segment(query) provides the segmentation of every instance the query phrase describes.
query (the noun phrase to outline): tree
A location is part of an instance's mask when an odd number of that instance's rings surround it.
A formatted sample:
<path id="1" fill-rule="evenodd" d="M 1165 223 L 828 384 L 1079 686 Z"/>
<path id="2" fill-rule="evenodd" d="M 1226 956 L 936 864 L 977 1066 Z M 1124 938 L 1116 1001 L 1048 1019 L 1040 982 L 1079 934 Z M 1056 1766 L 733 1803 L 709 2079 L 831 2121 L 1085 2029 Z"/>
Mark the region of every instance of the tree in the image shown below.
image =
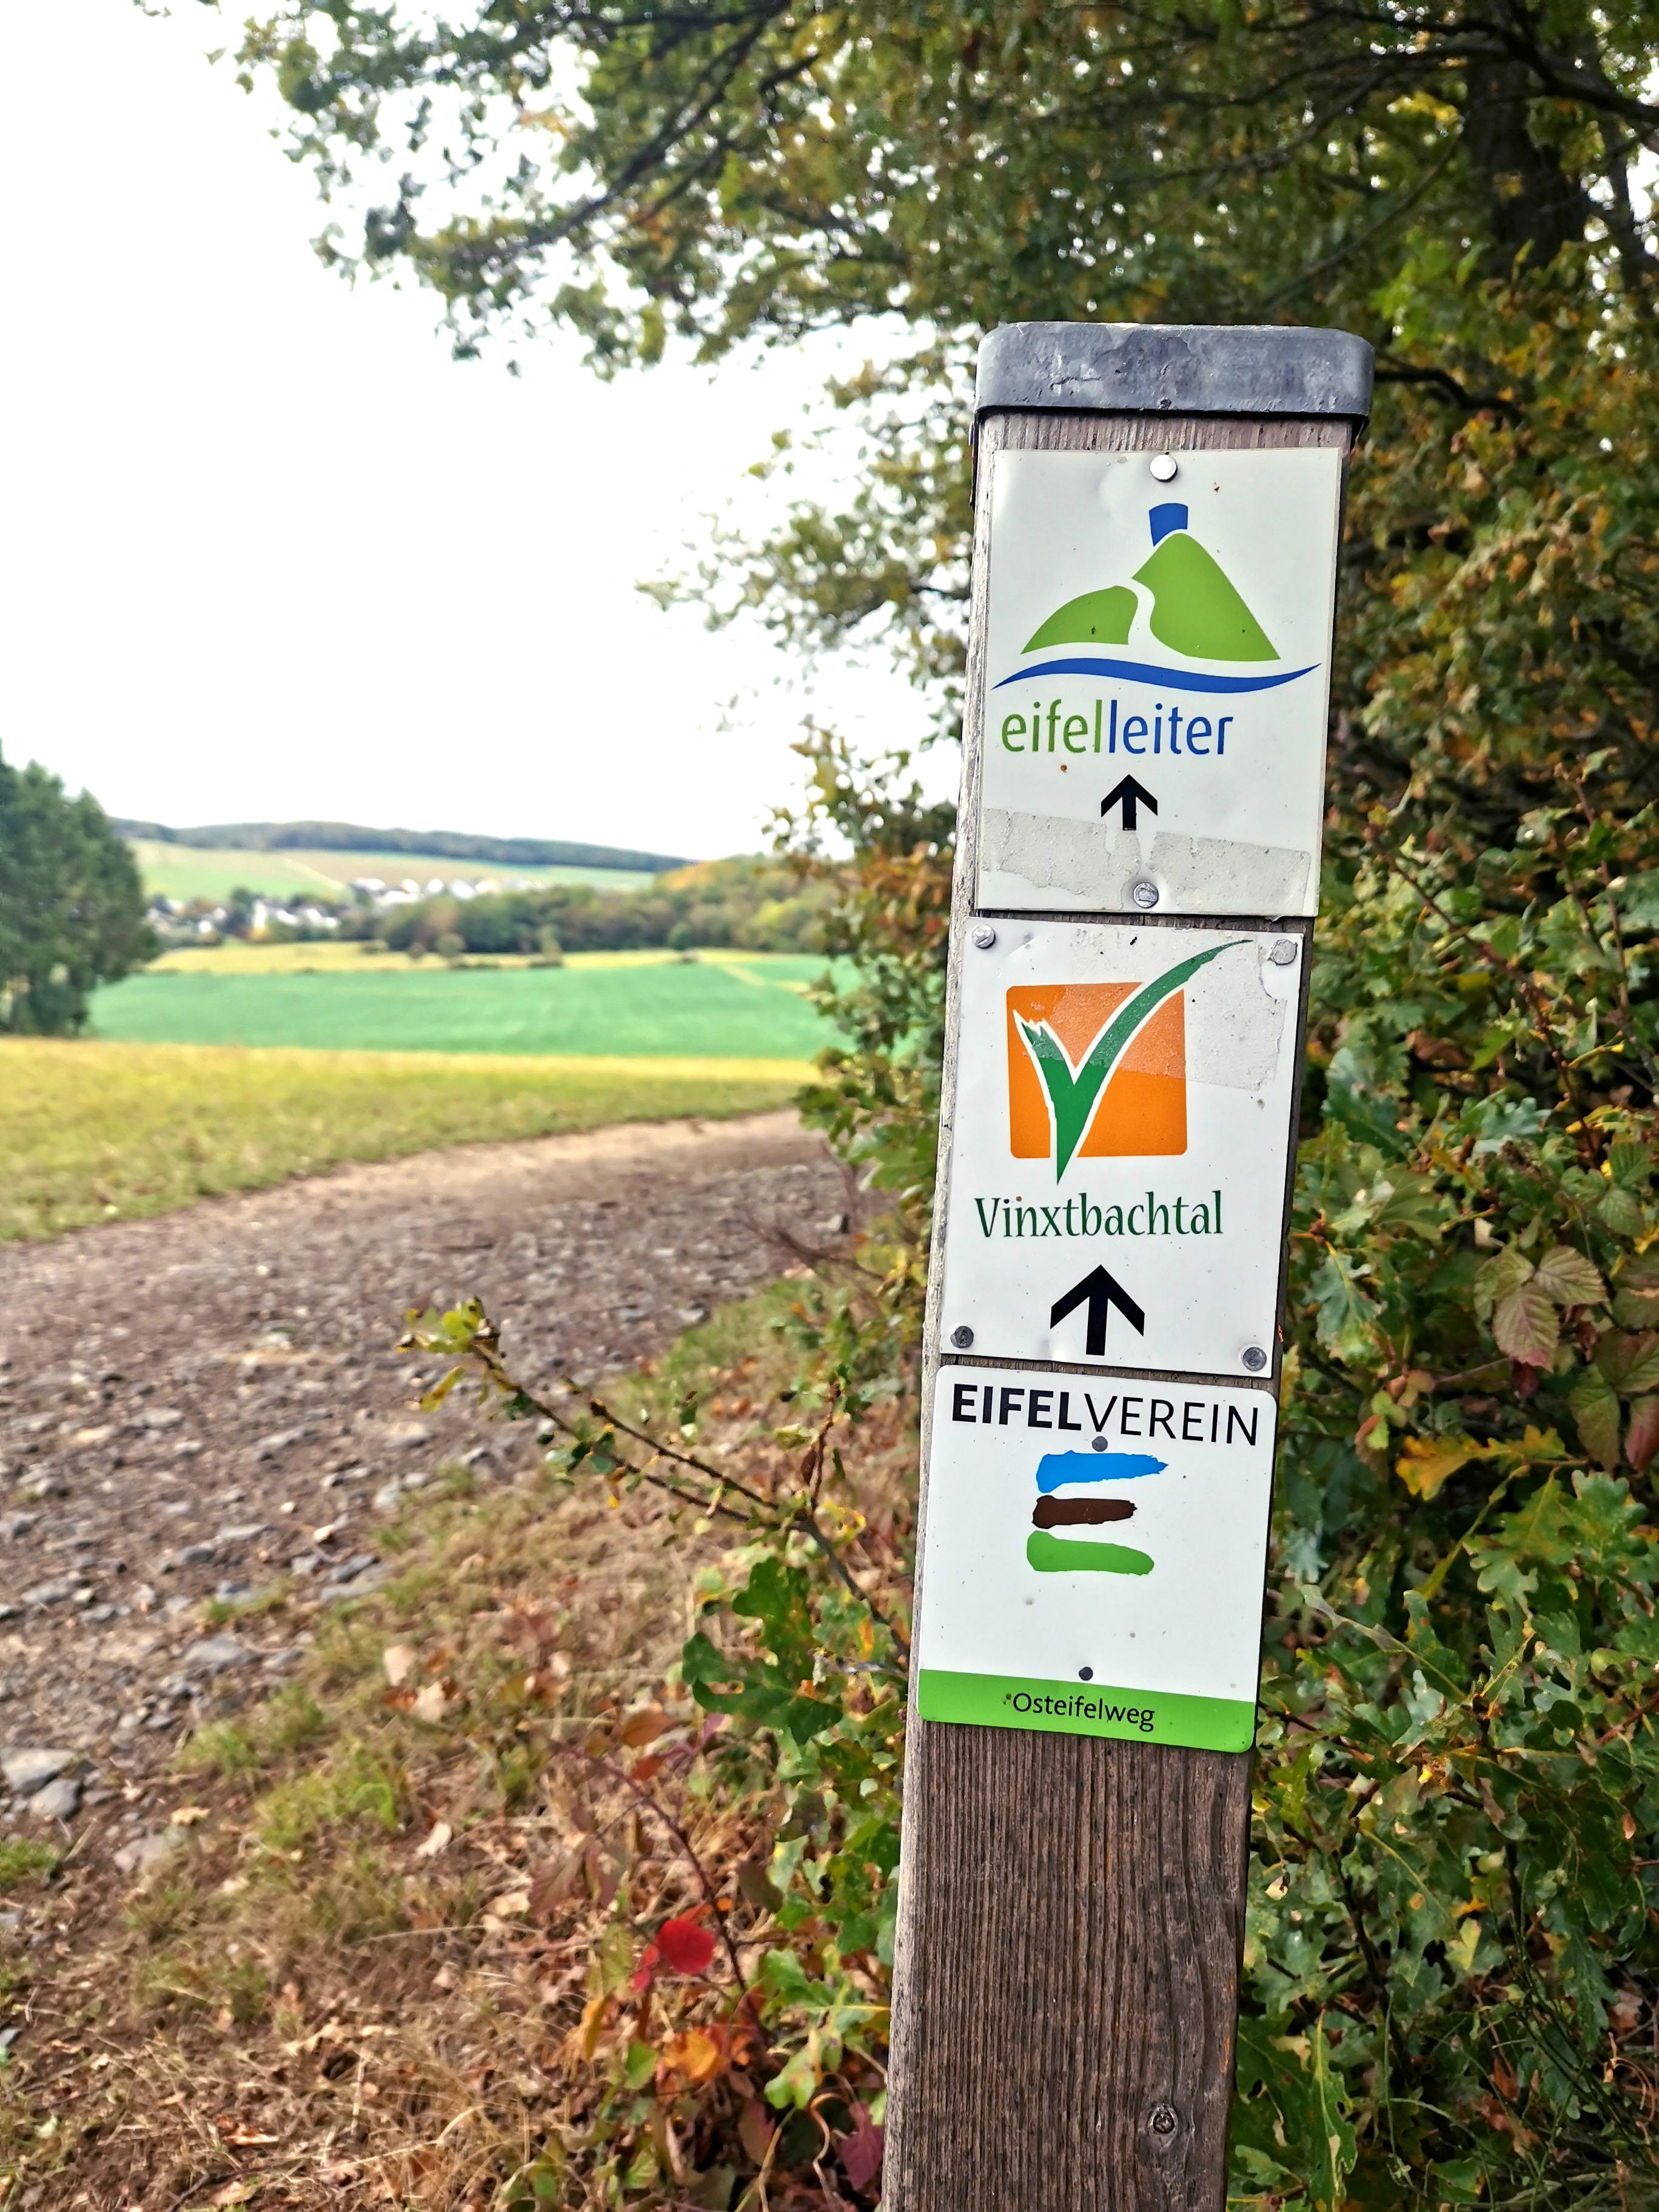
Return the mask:
<path id="1" fill-rule="evenodd" d="M 966 361 L 984 327 L 1017 319 L 1337 322 L 1376 344 L 1379 402 L 1354 477 L 1331 753 L 1331 813 L 1292 1263 L 1279 1514 L 1267 1634 L 1233 2197 L 1261 2205 L 1650 2203 L 1659 2188 L 1653 2045 L 1659 2038 L 1659 1757 L 1652 1738 L 1659 1565 L 1659 1204 L 1655 1194 L 1659 969 L 1659 295 L 1641 167 L 1659 148 L 1654 6 L 1445 0 L 1385 9 L 1330 0 L 1136 0 L 1120 7 L 763 0 L 483 0 L 453 20 L 403 0 L 280 1 L 244 50 L 289 98 L 298 148 L 362 222 L 342 260 L 416 270 L 446 299 L 463 349 L 552 316 L 586 331 L 601 363 L 654 357 L 672 331 L 706 352 L 869 317 L 908 327 L 908 344 L 836 392 L 864 428 L 860 479 L 838 508 L 798 505 L 767 544 L 722 546 L 702 587 L 808 644 L 881 630 L 951 705 L 967 550 Z M 938 836 L 823 744 L 816 751 L 817 809 L 860 848 L 846 929 L 865 966 L 818 1110 L 915 1218 L 925 1206 L 936 1093 L 915 1037 L 936 1038 L 944 908 Z M 919 1270 L 895 1263 L 892 1298 L 914 1320 Z"/>
<path id="2" fill-rule="evenodd" d="M 141 880 L 133 855 L 89 793 L 69 799 L 60 781 L 33 762 L 20 771 L 0 758 L 0 1030 L 35 1035 L 71 1035 L 85 1026 L 91 992 L 98 984 L 118 980 L 155 954 L 156 944 L 147 921 Z"/>

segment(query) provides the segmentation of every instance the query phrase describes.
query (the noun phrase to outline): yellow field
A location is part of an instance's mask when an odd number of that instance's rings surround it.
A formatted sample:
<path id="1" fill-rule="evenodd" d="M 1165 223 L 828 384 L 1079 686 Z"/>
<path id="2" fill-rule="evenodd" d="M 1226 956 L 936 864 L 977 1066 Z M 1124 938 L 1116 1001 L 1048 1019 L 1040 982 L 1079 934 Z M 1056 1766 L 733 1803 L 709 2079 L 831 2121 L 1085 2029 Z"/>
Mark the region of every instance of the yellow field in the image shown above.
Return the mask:
<path id="1" fill-rule="evenodd" d="M 696 1058 L 549 1057 L 415 1052 L 397 1054 L 26 1039 L 0 1039 L 0 1240 L 46 1237 L 93 1221 L 163 1212 L 206 1195 L 261 1188 L 348 1161 L 385 1158 L 462 1142 L 528 1137 L 623 1122 L 692 1116 L 717 1119 L 785 1104 L 813 1072 L 805 1061 Z"/>
<path id="2" fill-rule="evenodd" d="M 445 964 L 433 958 L 412 959 L 405 953 L 391 951 L 377 940 L 272 944 L 237 941 L 164 953 L 144 972 L 235 976 L 275 974 L 431 972 Z M 662 949 L 570 954 L 565 966 L 574 970 L 638 968 L 678 964 L 680 956 Z M 772 969 L 793 976 L 805 957 L 716 949 L 697 952 L 696 959 L 707 965 L 750 969 L 763 978 Z M 530 964 L 526 956 L 489 956 L 490 965 L 520 969 Z M 822 970 L 829 963 L 819 957 L 810 962 L 814 973 Z"/>

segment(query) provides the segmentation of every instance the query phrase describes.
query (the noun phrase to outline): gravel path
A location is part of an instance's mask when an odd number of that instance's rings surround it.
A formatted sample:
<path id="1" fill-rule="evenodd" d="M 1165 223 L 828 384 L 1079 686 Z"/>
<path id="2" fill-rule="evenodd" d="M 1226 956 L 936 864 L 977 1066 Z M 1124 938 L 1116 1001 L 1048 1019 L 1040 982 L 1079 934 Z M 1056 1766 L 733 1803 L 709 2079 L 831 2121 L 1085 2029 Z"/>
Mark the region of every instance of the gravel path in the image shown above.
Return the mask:
<path id="1" fill-rule="evenodd" d="M 509 1358 L 530 1376 L 595 1376 L 625 1366 L 792 1257 L 790 1237 L 822 1248 L 845 1223 L 845 1176 L 791 1112 L 730 1123 L 649 1125 L 418 1157 L 30 1246 L 0 1246 L 0 1822 L 40 1833 L 156 1772 L 204 1711 L 243 1698 L 293 1663 L 294 1613 L 279 1631 L 257 1615 L 216 1631 L 202 1621 L 203 1599 L 245 1597 L 287 1574 L 321 1606 L 374 1584 L 377 1522 L 441 1462 L 466 1459 L 485 1477 L 509 1480 L 534 1456 L 529 1431 L 485 1425 L 459 1392 L 435 1414 L 415 1402 L 429 1370 L 393 1351 L 405 1308 L 478 1294 L 506 1328 Z"/>

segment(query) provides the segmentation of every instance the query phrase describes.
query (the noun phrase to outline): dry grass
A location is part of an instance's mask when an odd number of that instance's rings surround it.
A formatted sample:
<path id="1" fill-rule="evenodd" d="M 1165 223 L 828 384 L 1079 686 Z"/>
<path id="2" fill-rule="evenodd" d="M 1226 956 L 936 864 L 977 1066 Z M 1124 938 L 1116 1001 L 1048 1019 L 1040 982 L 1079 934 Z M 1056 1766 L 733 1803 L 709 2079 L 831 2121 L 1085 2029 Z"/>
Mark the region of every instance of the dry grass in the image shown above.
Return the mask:
<path id="1" fill-rule="evenodd" d="M 46 1237 L 94 1221 L 161 1213 L 210 1194 L 258 1188 L 348 1161 L 384 1159 L 468 1141 L 532 1137 L 631 1121 L 726 1117 L 786 1104 L 811 1073 L 805 1063 L 783 1060 L 568 1058 L 423 1053 L 326 1052 L 9 1038 L 0 1041 L 0 1240 Z"/>
<path id="2" fill-rule="evenodd" d="M 149 1883 L 128 1891 L 94 1835 L 26 1899 L 24 1925 L 0 1942 L 0 1986 L 25 2029 L 0 2096 L 0 2204 L 156 2212 L 223 2205 L 483 2212 L 499 2206 L 759 2205 L 753 2171 L 773 2152 L 772 2211 L 832 2201 L 781 2180 L 780 2115 L 757 2099 L 728 1960 L 702 1979 L 630 1985 L 647 1939 L 665 1917 L 702 1906 L 700 1865 L 725 1887 L 744 1977 L 774 1930 L 767 1773 L 736 1794 L 709 1788 L 708 1723 L 677 1684 L 674 1660 L 696 1615 L 697 1577 L 721 1571 L 716 1538 L 670 1523 L 644 1491 L 613 1505 L 602 1487 L 479 1493 L 461 1476 L 399 1526 L 400 1578 L 343 1618 L 322 1613 L 296 1680 L 270 1699 L 203 1729 L 148 1816 L 185 1840 Z M 787 1360 L 767 1328 L 788 1297 L 777 1289 L 724 1312 L 611 1395 L 619 1408 L 661 1419 L 693 1384 L 714 1390 L 700 1443 L 752 1474 Z M 860 1486 L 878 1540 L 914 1446 L 896 1424 L 866 1429 Z M 747 2168 L 708 2163 L 708 2112 L 750 2151 Z M 719 2075 L 688 2100 L 677 2064 L 696 2073 L 718 2045 Z"/>

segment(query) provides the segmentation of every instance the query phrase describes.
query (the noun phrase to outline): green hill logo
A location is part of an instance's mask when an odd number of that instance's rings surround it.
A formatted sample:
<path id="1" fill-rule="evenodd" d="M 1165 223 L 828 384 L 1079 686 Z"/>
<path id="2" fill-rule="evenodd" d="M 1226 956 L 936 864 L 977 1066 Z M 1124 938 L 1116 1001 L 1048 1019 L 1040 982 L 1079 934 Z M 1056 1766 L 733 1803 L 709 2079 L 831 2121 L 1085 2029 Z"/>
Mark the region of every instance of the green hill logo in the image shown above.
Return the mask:
<path id="1" fill-rule="evenodd" d="M 1117 583 L 1068 600 L 1043 622 L 1022 649 L 1026 655 L 1059 647 L 1126 647 L 1146 600 L 1146 627 L 1158 643 L 1183 661 L 1272 664 L 1281 657 L 1237 587 L 1214 556 L 1190 533 L 1186 504 L 1164 501 L 1149 511 L 1152 551 L 1128 584 Z M 997 686 L 1068 673 L 1113 677 L 1195 691 L 1235 693 L 1275 688 L 1312 672 L 1310 667 L 1255 675 L 1227 675 L 1194 668 L 1103 657 L 1097 653 L 1069 656 L 1020 669 Z"/>

